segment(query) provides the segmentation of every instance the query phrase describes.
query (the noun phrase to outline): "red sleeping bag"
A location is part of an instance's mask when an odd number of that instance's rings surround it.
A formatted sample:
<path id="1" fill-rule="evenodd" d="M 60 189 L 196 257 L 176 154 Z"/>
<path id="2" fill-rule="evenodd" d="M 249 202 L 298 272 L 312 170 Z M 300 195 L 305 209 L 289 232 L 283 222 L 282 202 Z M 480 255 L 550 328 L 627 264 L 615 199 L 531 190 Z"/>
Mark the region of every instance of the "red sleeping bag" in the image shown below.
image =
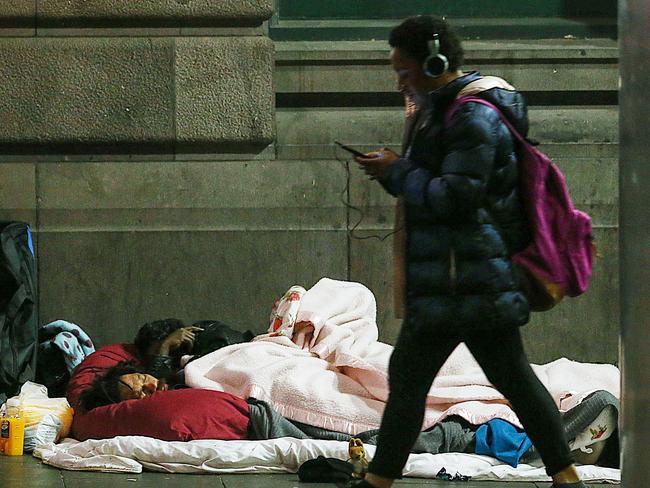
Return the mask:
<path id="1" fill-rule="evenodd" d="M 72 428 L 72 436 L 78 440 L 111 438 L 116 436 L 129 435 L 146 436 L 169 441 L 187 441 L 197 439 L 216 439 L 223 440 L 246 439 L 249 422 L 249 409 L 245 400 L 224 392 L 196 389 L 184 389 L 158 392 L 147 398 L 139 400 L 130 400 L 97 408 L 85 413 L 80 411 L 78 404 L 81 393 L 91 385 L 95 377 L 121 361 L 132 361 L 139 363 L 135 347 L 131 344 L 114 344 L 100 349 L 85 359 L 74 371 L 68 386 L 67 395 L 68 401 L 79 413 L 75 413 Z"/>

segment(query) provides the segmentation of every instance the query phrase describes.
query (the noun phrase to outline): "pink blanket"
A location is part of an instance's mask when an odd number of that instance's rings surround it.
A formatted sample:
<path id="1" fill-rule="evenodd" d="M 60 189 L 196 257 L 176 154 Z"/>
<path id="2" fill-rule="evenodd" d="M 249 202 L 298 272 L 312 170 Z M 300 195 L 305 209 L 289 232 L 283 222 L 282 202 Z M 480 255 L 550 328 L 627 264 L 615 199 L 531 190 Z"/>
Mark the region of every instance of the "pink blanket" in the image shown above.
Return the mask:
<path id="1" fill-rule="evenodd" d="M 388 394 L 387 368 L 392 346 L 377 341 L 376 306 L 372 292 L 359 283 L 344 282 L 323 278 L 301 297 L 296 320 L 314 323 L 314 336 L 306 350 L 296 347 L 289 336 L 260 336 L 253 342 L 229 346 L 189 363 L 185 369 L 188 386 L 225 391 L 244 398 L 253 397 L 270 402 L 284 417 L 312 425 L 351 434 L 379 427 Z M 427 429 L 443 418 L 452 415 L 460 415 L 473 424 L 481 424 L 493 418 L 501 418 L 520 426 L 518 419 L 503 397 L 488 381 L 466 346 L 462 343 L 448 359 L 430 389 L 422 429 Z M 533 365 L 534 370 L 551 394 L 561 410 L 569 410 L 594 390 L 606 390 L 619 397 L 619 370 L 611 365 L 580 363 L 563 358 L 545 365 Z"/>

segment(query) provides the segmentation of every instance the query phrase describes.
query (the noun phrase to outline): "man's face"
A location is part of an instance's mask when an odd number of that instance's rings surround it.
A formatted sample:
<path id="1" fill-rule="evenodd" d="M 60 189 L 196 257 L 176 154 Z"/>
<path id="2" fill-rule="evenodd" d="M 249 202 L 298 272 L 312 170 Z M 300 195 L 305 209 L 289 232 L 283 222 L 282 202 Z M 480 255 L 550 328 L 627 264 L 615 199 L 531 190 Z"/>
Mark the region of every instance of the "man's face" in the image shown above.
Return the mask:
<path id="1" fill-rule="evenodd" d="M 158 381 L 158 379 L 148 374 L 140 373 L 123 374 L 119 379 L 118 389 L 120 400 L 139 399 L 147 397 L 151 395 L 156 391 L 160 389 L 165 389 L 162 383 Z"/>
<path id="2" fill-rule="evenodd" d="M 390 53 L 390 58 L 391 64 L 397 76 L 398 90 L 402 91 L 406 90 L 412 94 L 425 94 L 430 90 L 429 86 L 431 79 L 425 74 L 419 61 L 404 51 L 399 48 L 393 48 Z"/>

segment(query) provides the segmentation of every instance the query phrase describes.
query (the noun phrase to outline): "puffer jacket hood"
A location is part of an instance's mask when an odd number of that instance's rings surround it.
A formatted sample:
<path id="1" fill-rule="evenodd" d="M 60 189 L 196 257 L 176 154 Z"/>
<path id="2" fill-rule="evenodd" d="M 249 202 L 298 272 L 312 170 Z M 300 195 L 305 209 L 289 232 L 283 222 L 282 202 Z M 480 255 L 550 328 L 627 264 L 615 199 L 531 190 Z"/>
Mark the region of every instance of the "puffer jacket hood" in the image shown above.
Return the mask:
<path id="1" fill-rule="evenodd" d="M 511 85 L 501 78 L 493 76 L 481 76 L 478 71 L 472 71 L 454 80 L 445 86 L 429 94 L 429 100 L 433 106 L 442 107 L 450 105 L 454 99 L 464 96 L 476 96 L 484 99 L 497 106 L 509 121 L 524 138 L 528 134 L 528 120 L 527 107 L 523 96 Z"/>
<path id="2" fill-rule="evenodd" d="M 476 96 L 485 99 L 498 107 L 499 109 L 523 137 L 526 137 L 528 132 L 528 122 L 527 107 L 523 96 L 511 85 L 501 78 L 493 76 L 485 76 L 467 84 L 458 93 L 457 98 L 468 96 Z"/>

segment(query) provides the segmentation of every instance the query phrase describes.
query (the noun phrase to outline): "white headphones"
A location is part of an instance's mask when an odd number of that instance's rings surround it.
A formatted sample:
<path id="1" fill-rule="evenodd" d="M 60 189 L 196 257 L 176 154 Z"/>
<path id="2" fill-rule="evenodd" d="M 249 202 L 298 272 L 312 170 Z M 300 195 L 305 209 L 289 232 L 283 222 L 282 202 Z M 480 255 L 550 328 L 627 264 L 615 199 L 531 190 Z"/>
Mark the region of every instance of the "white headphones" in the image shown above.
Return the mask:
<path id="1" fill-rule="evenodd" d="M 439 37 L 437 33 L 434 33 L 432 39 L 428 41 L 427 46 L 428 44 L 429 54 L 423 63 L 423 70 L 426 75 L 432 78 L 437 78 L 443 75 L 449 69 L 449 62 L 446 56 L 445 56 L 439 52 L 440 46 Z"/>

